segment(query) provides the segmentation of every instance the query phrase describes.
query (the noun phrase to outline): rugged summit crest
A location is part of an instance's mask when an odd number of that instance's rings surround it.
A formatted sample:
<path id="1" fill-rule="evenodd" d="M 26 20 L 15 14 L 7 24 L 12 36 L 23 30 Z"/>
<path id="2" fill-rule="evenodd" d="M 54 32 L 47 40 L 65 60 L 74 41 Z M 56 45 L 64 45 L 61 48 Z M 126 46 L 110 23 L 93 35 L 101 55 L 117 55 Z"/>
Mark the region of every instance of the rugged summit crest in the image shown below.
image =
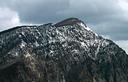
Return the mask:
<path id="1" fill-rule="evenodd" d="M 77 18 L 70 18 L 66 19 L 62 21 L 55 24 L 56 27 L 68 25 L 71 25 L 79 23 L 83 23 L 84 25 L 84 22 Z M 85 24 L 85 26 L 86 26 L 86 25 Z"/>

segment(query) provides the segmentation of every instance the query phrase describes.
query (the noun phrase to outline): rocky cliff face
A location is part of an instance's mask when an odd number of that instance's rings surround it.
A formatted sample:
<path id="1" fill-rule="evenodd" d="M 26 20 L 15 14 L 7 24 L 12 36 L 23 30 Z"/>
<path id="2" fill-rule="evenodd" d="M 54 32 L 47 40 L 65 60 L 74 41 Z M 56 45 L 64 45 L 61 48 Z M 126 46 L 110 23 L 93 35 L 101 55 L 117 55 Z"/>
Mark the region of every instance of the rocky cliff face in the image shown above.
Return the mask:
<path id="1" fill-rule="evenodd" d="M 110 40 L 102 38 L 102 37 L 96 34 L 89 28 L 80 20 L 76 18 L 70 18 L 56 24 L 55 25 L 50 23 L 38 26 L 22 26 L 16 27 L 12 29 L 7 30 L 0 33 L 0 82 L 128 82 L 128 55 L 120 47 Z"/>

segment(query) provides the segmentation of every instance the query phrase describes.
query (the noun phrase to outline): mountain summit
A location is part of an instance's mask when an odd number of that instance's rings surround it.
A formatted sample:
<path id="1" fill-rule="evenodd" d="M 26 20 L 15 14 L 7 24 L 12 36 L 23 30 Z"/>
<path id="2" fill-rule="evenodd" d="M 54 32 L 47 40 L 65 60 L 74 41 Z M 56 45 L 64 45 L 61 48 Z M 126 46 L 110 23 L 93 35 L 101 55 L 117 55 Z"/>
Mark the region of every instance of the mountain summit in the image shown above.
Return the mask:
<path id="1" fill-rule="evenodd" d="M 86 26 L 84 27 L 88 27 L 84 24 L 85 23 L 77 18 L 69 18 L 67 19 L 66 19 L 60 22 L 55 24 L 56 27 L 69 25 L 74 25 L 75 24 L 82 23 Z"/>
<path id="2" fill-rule="evenodd" d="M 90 28 L 86 26 L 84 22 L 76 18 L 70 18 L 55 24 L 51 24 L 51 23 L 38 26 L 21 26 L 17 27 L 4 31 L 0 33 L 0 82 L 128 82 L 128 56 L 123 49 L 122 49 L 112 41 L 108 39 L 105 39 L 102 37 L 93 32 Z"/>

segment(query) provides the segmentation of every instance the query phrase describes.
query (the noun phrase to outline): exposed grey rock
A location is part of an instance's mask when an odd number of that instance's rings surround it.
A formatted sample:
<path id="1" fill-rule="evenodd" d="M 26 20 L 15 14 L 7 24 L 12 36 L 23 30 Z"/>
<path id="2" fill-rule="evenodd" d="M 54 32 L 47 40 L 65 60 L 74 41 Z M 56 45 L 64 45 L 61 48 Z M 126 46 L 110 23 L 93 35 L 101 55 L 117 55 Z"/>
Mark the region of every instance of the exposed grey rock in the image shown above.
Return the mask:
<path id="1" fill-rule="evenodd" d="M 43 25 L 37 26 L 22 26 L 16 27 L 12 29 L 7 30 L 0 33 L 0 82 L 128 82 L 128 55 L 117 45 L 112 41 L 104 38 L 98 35 L 91 30 L 80 20 L 76 18 L 70 18 L 56 24 L 55 25 L 51 23 Z"/>

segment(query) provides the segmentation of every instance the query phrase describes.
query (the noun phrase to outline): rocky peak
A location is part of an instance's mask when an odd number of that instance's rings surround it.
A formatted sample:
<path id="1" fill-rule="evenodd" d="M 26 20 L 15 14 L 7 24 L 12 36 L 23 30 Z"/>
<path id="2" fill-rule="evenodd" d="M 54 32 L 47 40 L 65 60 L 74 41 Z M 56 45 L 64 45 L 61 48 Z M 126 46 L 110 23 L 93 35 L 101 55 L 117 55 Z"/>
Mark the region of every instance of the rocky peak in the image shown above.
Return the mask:
<path id="1" fill-rule="evenodd" d="M 96 34 L 80 20 L 76 18 L 69 18 L 54 25 L 50 23 L 51 24 L 46 24 L 38 26 L 21 26 L 17 27 L 4 31 L 0 33 L 0 82 L 128 82 L 128 56 L 123 49 L 122 49 L 112 41 L 104 38 Z"/>
<path id="2" fill-rule="evenodd" d="M 64 26 L 68 25 L 72 25 L 82 23 L 84 24 L 84 22 L 77 18 L 70 18 L 66 19 L 62 21 L 55 24 L 56 27 Z M 85 26 L 86 28 L 86 25 Z"/>

